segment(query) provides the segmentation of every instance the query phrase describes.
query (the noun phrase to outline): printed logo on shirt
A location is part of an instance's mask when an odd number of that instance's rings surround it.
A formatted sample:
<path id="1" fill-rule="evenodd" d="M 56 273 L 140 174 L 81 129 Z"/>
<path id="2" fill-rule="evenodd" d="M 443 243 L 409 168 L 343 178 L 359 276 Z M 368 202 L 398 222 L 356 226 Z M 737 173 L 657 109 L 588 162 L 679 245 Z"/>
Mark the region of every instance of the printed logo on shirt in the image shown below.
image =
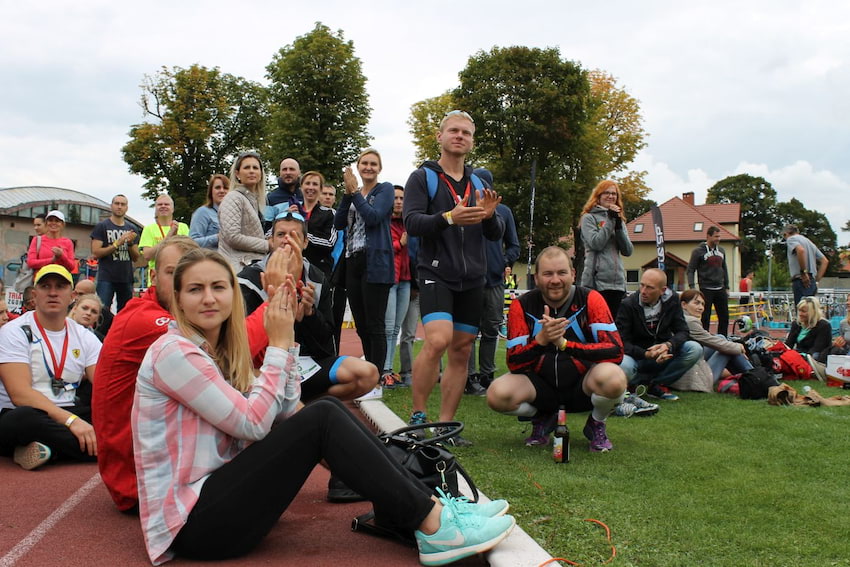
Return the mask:
<path id="1" fill-rule="evenodd" d="M 428 279 L 424 280 L 425 285 L 430 285 L 435 283 L 435 281 L 433 280 L 426 280 Z"/>
<path id="2" fill-rule="evenodd" d="M 160 326 L 167 326 L 171 320 L 170 317 L 160 317 L 155 320 L 155 325 Z"/>
<path id="3" fill-rule="evenodd" d="M 72 349 L 72 354 L 75 359 L 78 359 L 80 355 L 81 351 L 80 349 Z"/>

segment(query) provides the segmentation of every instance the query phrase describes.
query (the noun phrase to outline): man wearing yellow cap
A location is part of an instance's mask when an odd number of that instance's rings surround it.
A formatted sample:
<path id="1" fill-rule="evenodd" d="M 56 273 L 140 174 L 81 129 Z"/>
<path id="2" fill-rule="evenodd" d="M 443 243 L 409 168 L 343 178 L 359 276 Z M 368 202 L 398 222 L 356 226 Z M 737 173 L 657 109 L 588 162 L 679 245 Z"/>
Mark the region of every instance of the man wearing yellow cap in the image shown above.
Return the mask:
<path id="1" fill-rule="evenodd" d="M 0 357 L 0 455 L 13 456 L 16 463 L 29 471 L 53 459 L 96 460 L 97 448 L 94 430 L 90 423 L 90 391 L 83 380 L 92 381 L 101 346 L 96 336 L 66 316 L 72 299 L 73 278 L 65 266 L 49 264 L 40 269 L 35 277 L 33 295 L 36 308 L 0 328 L 0 343 L 3 347 Z"/>

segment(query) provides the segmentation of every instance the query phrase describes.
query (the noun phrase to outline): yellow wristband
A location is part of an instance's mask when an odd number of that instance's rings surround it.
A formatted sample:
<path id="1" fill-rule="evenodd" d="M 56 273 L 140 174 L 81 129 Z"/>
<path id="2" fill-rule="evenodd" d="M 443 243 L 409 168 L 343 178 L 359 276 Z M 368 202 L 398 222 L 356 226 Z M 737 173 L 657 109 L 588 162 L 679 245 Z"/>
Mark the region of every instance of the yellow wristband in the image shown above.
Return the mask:
<path id="1" fill-rule="evenodd" d="M 453 218 L 452 220 L 452 215 L 451 211 L 447 211 L 443 215 L 449 225 L 453 225 L 454 223 Z"/>
<path id="2" fill-rule="evenodd" d="M 69 427 L 70 427 L 75 420 L 78 419 L 78 416 L 74 414 L 71 414 L 65 422 L 64 426 Z"/>

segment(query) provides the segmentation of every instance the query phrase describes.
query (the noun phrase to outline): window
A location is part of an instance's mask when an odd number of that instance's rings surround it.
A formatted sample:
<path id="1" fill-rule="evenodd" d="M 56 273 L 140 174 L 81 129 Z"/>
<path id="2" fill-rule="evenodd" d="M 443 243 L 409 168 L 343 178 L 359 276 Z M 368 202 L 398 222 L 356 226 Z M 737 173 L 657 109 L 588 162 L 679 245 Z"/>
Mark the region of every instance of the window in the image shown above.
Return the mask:
<path id="1" fill-rule="evenodd" d="M 695 222 L 694 224 L 693 231 L 696 232 L 702 232 L 703 230 L 703 222 Z"/>
<path id="2" fill-rule="evenodd" d="M 634 228 L 634 232 L 635 234 L 642 233 L 644 230 L 644 224 L 642 223 L 638 223 L 640 224 L 636 224 Z"/>

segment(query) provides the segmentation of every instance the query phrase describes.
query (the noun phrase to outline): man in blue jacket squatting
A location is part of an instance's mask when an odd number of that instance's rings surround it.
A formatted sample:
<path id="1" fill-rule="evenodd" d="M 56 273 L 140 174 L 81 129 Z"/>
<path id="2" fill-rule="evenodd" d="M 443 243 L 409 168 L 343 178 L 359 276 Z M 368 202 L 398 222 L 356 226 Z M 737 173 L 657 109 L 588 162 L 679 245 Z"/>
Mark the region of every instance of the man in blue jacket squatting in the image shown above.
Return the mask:
<path id="1" fill-rule="evenodd" d="M 439 161 L 427 161 L 410 176 L 406 184 L 403 214 L 406 230 L 410 236 L 421 237 L 417 266 L 420 294 L 420 309 L 425 332 L 424 345 L 413 365 L 413 412 L 409 423 L 420 424 L 428 422 L 425 412 L 427 400 L 438 379 L 440 358 L 448 350 L 448 361 L 441 379 L 441 394 L 440 421 L 452 420 L 462 397 L 467 377 L 467 363 L 472 343 L 477 335 L 483 307 L 483 293 L 487 266 L 484 240 L 500 240 L 504 230 L 504 222 L 494 211 L 502 199 L 481 181 L 464 162 L 473 145 L 475 125 L 471 115 L 455 109 L 445 116 L 436 135 L 441 148 Z M 456 434 L 447 441 L 455 446 L 468 446 L 472 443 Z"/>

